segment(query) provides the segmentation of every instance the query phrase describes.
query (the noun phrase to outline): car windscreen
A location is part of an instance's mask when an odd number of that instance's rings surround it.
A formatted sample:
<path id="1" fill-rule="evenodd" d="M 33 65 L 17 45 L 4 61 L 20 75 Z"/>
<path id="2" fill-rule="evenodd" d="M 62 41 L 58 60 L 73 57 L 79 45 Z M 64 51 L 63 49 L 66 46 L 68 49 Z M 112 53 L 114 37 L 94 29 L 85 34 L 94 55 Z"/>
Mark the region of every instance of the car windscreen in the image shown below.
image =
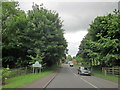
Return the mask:
<path id="1" fill-rule="evenodd" d="M 88 70 L 88 68 L 84 68 L 84 70 Z"/>

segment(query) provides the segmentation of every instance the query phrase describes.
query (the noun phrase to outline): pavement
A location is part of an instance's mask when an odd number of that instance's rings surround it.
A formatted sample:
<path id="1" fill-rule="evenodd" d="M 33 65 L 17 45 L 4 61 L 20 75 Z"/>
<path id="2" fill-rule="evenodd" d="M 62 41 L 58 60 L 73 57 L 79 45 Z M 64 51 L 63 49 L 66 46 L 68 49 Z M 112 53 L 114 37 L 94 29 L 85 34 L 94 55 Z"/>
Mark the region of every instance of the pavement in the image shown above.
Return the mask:
<path id="1" fill-rule="evenodd" d="M 78 75 L 77 73 L 77 69 L 74 67 L 69 67 L 69 65 L 63 65 L 56 77 L 52 80 L 46 88 L 89 88 L 87 89 L 92 88 L 92 89 L 94 88 L 96 90 L 105 90 L 103 89 L 107 90 L 105 89 L 112 90 L 118 90 L 118 83 L 117 83 L 107 80 L 97 77 L 93 76 L 88 76 Z"/>

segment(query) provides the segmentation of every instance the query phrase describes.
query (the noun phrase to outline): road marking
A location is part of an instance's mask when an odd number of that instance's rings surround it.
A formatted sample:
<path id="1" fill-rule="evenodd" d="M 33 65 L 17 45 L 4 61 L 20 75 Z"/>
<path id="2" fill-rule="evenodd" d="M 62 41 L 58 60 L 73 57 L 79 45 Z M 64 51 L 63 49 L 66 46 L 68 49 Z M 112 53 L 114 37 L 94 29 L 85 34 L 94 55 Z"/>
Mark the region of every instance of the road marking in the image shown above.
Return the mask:
<path id="1" fill-rule="evenodd" d="M 69 68 L 72 73 L 76 76 L 78 77 L 78 75 L 76 74 Z"/>
<path id="2" fill-rule="evenodd" d="M 57 74 L 56 72 L 51 79 L 42 87 L 45 88 L 46 88 L 55 77 Z"/>
<path id="3" fill-rule="evenodd" d="M 79 76 L 74 73 L 73 74 L 76 76 Z"/>
<path id="4" fill-rule="evenodd" d="M 80 77 L 82 80 L 89 84 L 95 88 L 99 88 L 97 87 L 86 80 Z"/>
<path id="5" fill-rule="evenodd" d="M 99 90 L 99 88 L 89 82 L 81 77 L 80 77 L 82 80 L 89 84 L 95 88 L 97 88 Z M 69 68 L 72 73 L 76 76 L 78 77 L 78 75 L 76 74 Z"/>
<path id="6" fill-rule="evenodd" d="M 69 67 L 69 69 L 75 76 L 79 76 L 74 73 L 73 72 Z"/>
<path id="7" fill-rule="evenodd" d="M 69 68 L 72 73 L 76 76 L 79 76 L 76 74 Z"/>

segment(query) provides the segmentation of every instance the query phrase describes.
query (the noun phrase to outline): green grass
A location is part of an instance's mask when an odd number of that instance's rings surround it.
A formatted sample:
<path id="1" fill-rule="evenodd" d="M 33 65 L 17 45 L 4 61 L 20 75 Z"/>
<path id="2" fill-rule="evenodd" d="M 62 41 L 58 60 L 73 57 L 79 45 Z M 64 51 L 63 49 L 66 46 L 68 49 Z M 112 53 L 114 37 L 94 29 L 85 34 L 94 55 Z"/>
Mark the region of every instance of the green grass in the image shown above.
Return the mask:
<path id="1" fill-rule="evenodd" d="M 74 64 L 75 67 L 80 67 L 80 64 Z"/>
<path id="2" fill-rule="evenodd" d="M 45 71 L 47 72 L 43 72 L 38 74 L 30 74 L 19 76 L 13 77 L 15 78 L 11 78 L 5 81 L 9 84 L 3 86 L 3 88 L 18 88 L 26 84 L 38 79 L 39 78 L 41 78 L 47 75 L 52 73 L 52 71 Z"/>
<path id="3" fill-rule="evenodd" d="M 1 88 L 18 88 L 24 86 L 26 84 L 33 82 L 33 81 L 43 77 L 52 73 L 53 73 L 53 71 L 57 69 L 57 66 L 54 66 L 41 73 L 35 74 L 28 74 L 20 76 L 17 76 L 6 80 L 6 82 L 9 83 L 5 85 Z"/>
<path id="4" fill-rule="evenodd" d="M 92 73 L 95 77 L 96 76 L 106 79 L 116 82 L 118 82 L 118 76 L 108 75 L 109 74 L 106 75 L 102 72 L 99 70 L 93 70 Z"/>

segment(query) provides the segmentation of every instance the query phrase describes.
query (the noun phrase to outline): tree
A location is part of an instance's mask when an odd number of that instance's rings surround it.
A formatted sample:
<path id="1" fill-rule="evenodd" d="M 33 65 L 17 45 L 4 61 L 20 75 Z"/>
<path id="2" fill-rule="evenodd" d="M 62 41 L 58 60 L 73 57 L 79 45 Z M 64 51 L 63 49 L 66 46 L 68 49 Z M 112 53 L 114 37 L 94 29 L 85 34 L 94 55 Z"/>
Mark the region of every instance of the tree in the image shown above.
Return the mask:
<path id="1" fill-rule="evenodd" d="M 67 55 L 69 56 L 66 56 L 66 60 L 69 61 L 71 61 L 73 59 L 71 55 Z"/>
<path id="2" fill-rule="evenodd" d="M 94 65 L 109 66 L 119 66 L 119 63 L 118 63 L 120 59 L 119 51 L 120 49 L 120 36 L 119 38 L 120 31 L 118 26 L 120 23 L 118 18 L 120 17 L 119 12 L 120 11 L 115 10 L 113 14 L 111 14 L 111 13 L 105 16 L 100 16 L 95 18 L 94 22 L 92 22 L 88 31 L 88 33 L 81 43 L 81 45 L 79 47 L 79 51 L 77 55 L 78 56 L 82 57 L 84 60 L 88 60 L 86 61 L 92 64 L 90 65 L 96 66 Z"/>
<path id="3" fill-rule="evenodd" d="M 3 58 L 2 59 L 4 68 L 5 66 L 6 68 L 8 64 L 10 67 L 15 66 L 16 63 L 19 64 L 18 66 L 21 64 L 16 62 L 23 62 L 21 61 L 22 59 L 25 60 L 22 58 L 26 56 L 24 54 L 26 53 L 25 50 L 22 49 L 21 46 L 23 43 L 20 42 L 20 37 L 18 36 L 22 33 L 20 32 L 23 32 L 26 26 L 25 26 L 27 22 L 26 19 L 26 13 L 25 15 L 24 11 L 22 11 L 17 8 L 18 4 L 18 2 L 2 2 L 2 51 L 3 55 L 2 53 L 3 57 L 2 55 Z"/>
<path id="4" fill-rule="evenodd" d="M 35 39 L 30 42 L 34 42 L 34 46 L 33 44 L 30 45 L 33 45 L 29 47 L 34 47 L 29 49 L 29 52 L 32 52 L 36 50 L 34 49 L 39 49 L 40 53 L 39 56 L 41 53 L 45 53 L 44 54 L 43 62 L 46 63 L 47 63 L 48 66 L 55 64 L 57 64 L 55 63 L 60 61 L 58 60 L 65 56 L 66 47 L 67 47 L 66 41 L 63 36 L 62 22 L 59 18 L 58 13 L 57 13 L 54 11 L 48 10 L 44 8 L 43 7 L 42 5 L 38 6 L 40 5 L 33 5 L 33 10 L 29 10 L 28 15 L 28 19 L 29 23 L 30 23 L 28 27 L 32 28 L 32 30 L 28 30 L 28 32 L 26 33 L 30 34 L 30 33 L 32 34 L 26 37 L 31 37 Z M 34 31 L 32 31 L 33 29 Z M 34 34 L 32 33 L 34 32 Z"/>
<path id="5" fill-rule="evenodd" d="M 3 5 L 3 13 L 2 15 L 3 19 L 2 25 L 3 23 L 3 28 L 2 32 L 3 38 L 3 66 L 6 67 L 7 67 L 8 64 L 11 68 L 13 66 L 20 67 L 24 67 L 30 65 L 36 61 L 37 60 L 43 63 L 44 65 L 46 62 L 47 66 L 50 66 L 57 63 L 63 57 L 65 57 L 67 43 L 63 35 L 64 31 L 62 28 L 62 22 L 60 19 L 59 14 L 54 11 L 45 9 L 41 4 L 40 6 L 36 4 L 32 6 L 33 9 L 28 11 L 28 13 L 26 13 L 18 8 L 17 9 L 18 3 L 14 2 L 4 2 Z"/>

